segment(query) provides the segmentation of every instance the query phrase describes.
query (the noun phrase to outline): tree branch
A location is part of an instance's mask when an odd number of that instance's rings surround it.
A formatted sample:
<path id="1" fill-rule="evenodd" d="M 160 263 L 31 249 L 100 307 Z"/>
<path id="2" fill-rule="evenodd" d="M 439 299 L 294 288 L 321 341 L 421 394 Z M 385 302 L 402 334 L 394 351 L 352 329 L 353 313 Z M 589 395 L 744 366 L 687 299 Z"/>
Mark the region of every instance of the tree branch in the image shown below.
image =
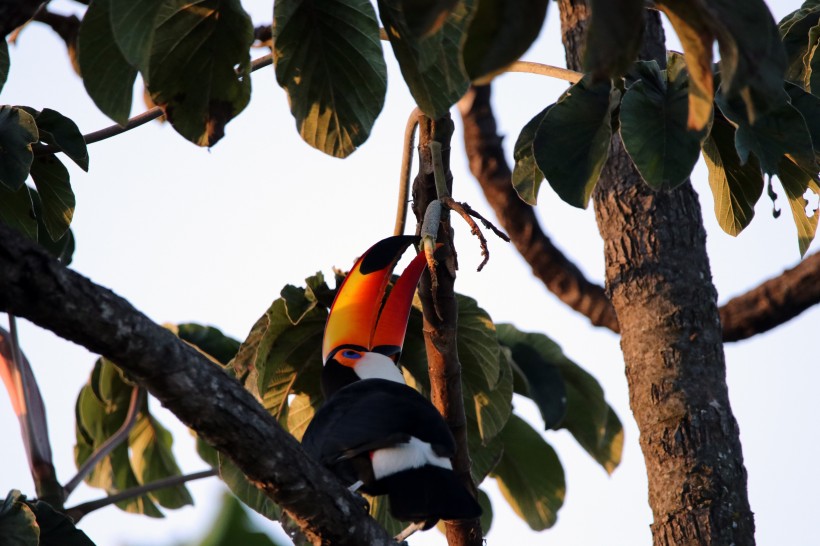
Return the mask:
<path id="1" fill-rule="evenodd" d="M 362 508 L 360 501 L 331 474 L 306 454 L 296 440 L 281 428 L 274 418 L 236 381 L 170 332 L 151 321 L 122 298 L 61 265 L 38 246 L 7 226 L 0 224 L 0 309 L 20 316 L 113 361 L 207 442 L 232 460 L 260 490 L 282 506 L 314 544 L 358 545 L 363 544 L 395 544 L 393 540 Z"/>
<path id="2" fill-rule="evenodd" d="M 512 174 L 505 157 L 490 102 L 490 86 L 473 87 L 459 104 L 464 126 L 464 140 L 471 170 L 481 186 L 501 225 L 508 234 L 519 252 L 531 267 L 535 276 L 564 303 L 589 318 L 593 325 L 605 327 L 619 333 L 617 317 L 601 286 L 588 280 L 574 263 L 556 247 L 542 229 L 532 207 L 519 198 L 512 185 Z M 724 341 L 739 341 L 767 331 L 788 321 L 820 301 L 820 252 L 807 257 L 795 267 L 730 300 L 720 308 Z"/>

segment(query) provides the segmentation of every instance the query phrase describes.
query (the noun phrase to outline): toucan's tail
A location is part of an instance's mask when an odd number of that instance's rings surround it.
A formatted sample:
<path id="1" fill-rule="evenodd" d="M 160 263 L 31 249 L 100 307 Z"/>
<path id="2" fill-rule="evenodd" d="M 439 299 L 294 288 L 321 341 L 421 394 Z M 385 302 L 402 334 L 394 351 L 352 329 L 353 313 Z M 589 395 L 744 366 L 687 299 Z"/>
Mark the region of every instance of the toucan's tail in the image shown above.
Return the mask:
<path id="1" fill-rule="evenodd" d="M 406 470 L 381 479 L 387 486 L 391 513 L 396 519 L 407 521 L 427 521 L 433 524 L 439 519 L 451 520 L 460 519 L 472 519 L 480 516 L 482 512 L 481 507 L 460 481 L 452 470 L 430 465 Z"/>

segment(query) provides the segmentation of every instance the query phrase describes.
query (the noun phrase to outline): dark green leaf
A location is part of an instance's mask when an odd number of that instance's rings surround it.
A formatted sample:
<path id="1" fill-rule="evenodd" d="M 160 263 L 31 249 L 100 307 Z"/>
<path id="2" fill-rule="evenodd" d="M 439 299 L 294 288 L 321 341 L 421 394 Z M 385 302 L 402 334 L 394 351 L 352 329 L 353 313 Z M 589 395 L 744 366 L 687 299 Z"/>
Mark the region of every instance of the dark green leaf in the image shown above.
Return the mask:
<path id="1" fill-rule="evenodd" d="M 474 0 L 462 0 L 446 19 L 440 30 L 424 38 L 416 38 L 410 29 L 401 8 L 401 0 L 378 0 L 379 14 L 406 82 L 413 97 L 422 111 L 431 118 L 437 119 L 446 114 L 451 106 L 457 102 L 469 87 L 469 79 L 462 65 L 461 58 L 461 48 L 465 31 L 474 11 Z"/>
<path id="2" fill-rule="evenodd" d="M 11 190 L 0 184 L 0 221 L 17 230 L 33 240 L 38 240 L 38 224 L 34 213 L 32 199 L 28 186 L 24 184 L 16 191 Z"/>
<path id="3" fill-rule="evenodd" d="M 196 444 L 197 452 L 203 460 L 214 468 L 218 470 L 219 476 L 237 498 L 250 508 L 268 519 L 276 521 L 282 516 L 282 510 L 267 495 L 254 485 L 250 483 L 242 472 L 227 458 L 197 437 Z"/>
<path id="4" fill-rule="evenodd" d="M 176 333 L 179 338 L 195 346 L 215 359 L 225 366 L 230 360 L 236 356 L 240 343 L 236 340 L 224 334 L 218 329 L 211 326 L 207 326 L 191 323 L 178 324 L 176 328 Z"/>
<path id="5" fill-rule="evenodd" d="M 820 6 L 799 9 L 786 16 L 778 25 L 787 60 L 786 79 L 796 83 L 802 83 L 804 79 L 805 64 L 804 60 L 811 46 L 809 39 L 810 29 L 820 21 Z"/>
<path id="6" fill-rule="evenodd" d="M 805 122 L 811 138 L 814 149 L 815 160 L 820 162 L 820 97 L 805 91 L 799 86 L 786 82 L 785 89 L 788 94 L 791 103 L 801 114 Z"/>
<path id="7" fill-rule="evenodd" d="M 61 161 L 53 155 L 37 156 L 32 163 L 30 173 L 38 192 L 42 207 L 42 213 L 41 218 L 52 241 L 58 241 L 65 235 L 69 228 L 73 216 L 75 205 L 75 197 L 70 184 L 68 171 Z"/>
<path id="8" fill-rule="evenodd" d="M 480 484 L 491 472 L 496 467 L 502 456 L 504 448 L 500 435 L 496 436 L 485 445 L 482 444 L 480 436 L 477 433 L 477 424 L 475 421 L 475 412 L 467 410 L 468 436 L 468 447 L 471 459 L 471 475 L 473 480 L 476 484 Z"/>
<path id="9" fill-rule="evenodd" d="M 542 530 L 550 527 L 555 523 L 558 511 L 563 504 L 566 489 L 563 469 L 557 456 L 554 451 L 537 432 L 518 416 L 512 415 L 501 435 L 505 447 L 503 456 L 493 472 L 502 493 L 515 512 L 534 530 Z"/>
<path id="10" fill-rule="evenodd" d="M 786 193 L 795 224 L 797 228 L 799 249 L 802 258 L 815 238 L 820 210 L 814 210 L 810 217 L 806 211 L 807 201 L 803 196 L 810 188 L 816 195 L 820 195 L 820 186 L 816 174 L 810 174 L 791 161 L 787 158 L 783 158 L 780 163 L 778 176 Z"/>
<path id="11" fill-rule="evenodd" d="M 317 399 L 312 399 L 309 395 L 303 394 L 298 394 L 294 396 L 289 405 L 287 415 L 287 429 L 295 438 L 301 442 L 301 440 L 307 427 L 321 404 L 321 400 Z"/>
<path id="12" fill-rule="evenodd" d="M 707 166 L 709 183 L 713 194 L 715 215 L 720 226 L 728 234 L 736 236 L 750 223 L 754 215 L 754 207 L 762 194 L 764 183 L 762 172 L 756 156 L 750 156 L 745 164 L 742 164 L 735 148 L 735 129 L 723 115 L 717 112 L 709 135 L 703 144 L 703 156 Z"/>
<path id="13" fill-rule="evenodd" d="M 544 177 L 536 163 L 533 150 L 533 141 L 538 127 L 552 106 L 550 105 L 535 116 L 524 126 L 516 141 L 514 148 L 514 158 L 515 162 L 512 177 L 512 183 L 515 190 L 522 200 L 533 206 L 537 204 L 537 195 Z"/>
<path id="14" fill-rule="evenodd" d="M 226 494 L 223 498 L 222 508 L 206 537 L 201 541 L 196 541 L 196 546 L 276 546 L 275 542 L 265 533 L 257 529 L 241 505 L 233 496 Z"/>
<path id="15" fill-rule="evenodd" d="M 131 66 L 138 69 L 146 80 L 149 72 L 149 62 L 155 27 L 156 18 L 165 0 L 110 0 L 110 17 L 113 36 L 119 49 L 123 56 Z"/>
<path id="16" fill-rule="evenodd" d="M 491 500 L 485 491 L 479 488 L 478 493 L 478 500 L 482 510 L 482 514 L 480 518 L 482 531 L 485 536 L 490 531 L 493 520 L 493 512 Z"/>
<path id="17" fill-rule="evenodd" d="M 618 91 L 612 89 L 609 83 L 591 84 L 588 76 L 571 87 L 547 113 L 536 132 L 533 147 L 536 163 L 551 186 L 566 203 L 581 208 L 585 208 L 608 155 L 612 129 L 610 115 L 619 98 Z"/>
<path id="18" fill-rule="evenodd" d="M 679 72 L 677 79 L 668 79 L 665 71 L 661 72 L 654 60 L 647 63 L 653 73 L 653 77 L 639 80 L 629 87 L 622 100 L 620 112 L 620 133 L 626 150 L 644 180 L 655 190 L 668 190 L 676 187 L 688 179 L 699 155 L 701 142 L 707 131 L 691 131 L 687 129 L 688 109 L 688 76 L 686 72 Z"/>
<path id="19" fill-rule="evenodd" d="M 276 0 L 273 19 L 274 57 L 277 81 L 288 93 L 291 110 L 300 134 L 307 143 L 332 156 L 345 158 L 366 140 L 384 103 L 387 83 L 387 72 L 379 38 L 379 28 L 375 12 L 369 0 Z"/>
<path id="20" fill-rule="evenodd" d="M 0 107 L 0 184 L 13 191 L 20 189 L 28 176 L 33 159 L 32 144 L 38 141 L 38 131 L 34 118 L 27 112 L 19 108 L 5 105 Z"/>
<path id="21" fill-rule="evenodd" d="M 131 110 L 133 87 L 136 78 L 137 70 L 128 63 L 116 43 L 111 25 L 110 12 L 110 0 L 94 0 L 84 15 L 79 34 L 79 65 L 85 88 L 89 95 L 100 110 L 120 125 L 124 125 L 127 121 Z"/>
<path id="22" fill-rule="evenodd" d="M 39 542 L 40 530 L 33 512 L 29 506 L 24 502 L 25 498 L 18 490 L 12 490 L 9 494 L 0 508 L 0 535 L 3 539 L 4 545 L 13 546 L 38 546 Z"/>
<path id="23" fill-rule="evenodd" d="M 242 8 L 238 0 L 200 0 L 194 3 L 187 0 L 169 0 L 164 2 L 157 17 L 147 82 L 152 101 L 163 109 L 172 126 L 185 138 L 200 146 L 211 146 L 224 136 L 224 126 L 245 108 L 250 98 L 250 63 L 249 48 L 253 40 L 253 26 L 249 16 Z"/>
<path id="24" fill-rule="evenodd" d="M 88 172 L 89 158 L 87 148 L 84 137 L 75 123 L 69 118 L 52 109 L 44 108 L 41 112 L 27 107 L 26 110 L 34 117 L 39 133 L 40 141 L 56 147 L 62 151 L 82 169 Z"/>
<path id="25" fill-rule="evenodd" d="M 10 68 L 10 60 L 8 48 L 8 45 L 5 39 L 0 43 L 0 90 L 1 92 L 7 80 Z"/>
<path id="26" fill-rule="evenodd" d="M 542 334 L 526 333 L 520 331 L 510 324 L 497 324 L 497 333 L 499 342 L 511 350 L 511 357 L 526 381 L 528 392 L 515 391 L 533 399 L 539 407 L 546 429 L 557 427 L 565 417 L 567 410 L 567 395 L 563 378 L 555 362 L 565 358 L 559 346 Z"/>
<path id="27" fill-rule="evenodd" d="M 809 91 L 814 90 L 814 94 L 820 92 L 820 56 L 814 55 L 820 45 L 820 24 L 814 26 L 810 29 L 808 41 L 810 45 L 803 58 L 803 70 L 804 68 L 803 78 L 800 83 Z"/>
<path id="28" fill-rule="evenodd" d="M 180 476 L 181 472 L 172 453 L 172 446 L 173 440 L 170 432 L 150 415 L 142 415 L 129 434 L 129 445 L 131 452 L 131 463 L 135 474 L 140 482 L 144 484 L 174 476 Z M 166 508 L 174 509 L 193 504 L 193 499 L 187 489 L 183 484 L 154 491 L 148 494 L 152 500 Z"/>
<path id="29" fill-rule="evenodd" d="M 406 18 L 408 27 L 415 37 L 423 37 L 435 32 L 441 28 L 450 12 L 457 4 L 459 0 L 401 0 L 401 7 Z"/>
<path id="30" fill-rule="evenodd" d="M 48 504 L 42 501 L 30 501 L 26 503 L 34 512 L 40 531 L 39 546 L 95 546 L 84 532 L 76 528 L 72 520 L 64 514 L 55 510 Z"/>
<path id="31" fill-rule="evenodd" d="M 478 5 L 468 31 L 463 53 L 464 63 L 468 75 L 473 82 L 485 83 L 521 57 L 536 39 L 544 22 L 549 0 L 481 0 Z"/>
<path id="32" fill-rule="evenodd" d="M 631 64 L 636 60 L 643 33 L 644 14 L 644 0 L 591 0 L 589 4 L 591 11 L 585 46 L 584 63 L 586 72 L 591 73 L 598 79 L 608 79 L 622 76 Z"/>
<path id="33" fill-rule="evenodd" d="M 75 249 L 75 242 L 73 234 L 71 230 L 67 230 L 63 236 L 54 242 L 50 236 L 46 236 L 47 230 L 43 220 L 42 206 L 39 195 L 36 190 L 29 188 L 29 191 L 33 208 L 33 213 L 37 220 L 37 233 L 38 243 L 47 250 L 64 265 L 69 265 L 72 260 L 73 253 Z M 0 204 L 1 209 L 3 204 Z"/>

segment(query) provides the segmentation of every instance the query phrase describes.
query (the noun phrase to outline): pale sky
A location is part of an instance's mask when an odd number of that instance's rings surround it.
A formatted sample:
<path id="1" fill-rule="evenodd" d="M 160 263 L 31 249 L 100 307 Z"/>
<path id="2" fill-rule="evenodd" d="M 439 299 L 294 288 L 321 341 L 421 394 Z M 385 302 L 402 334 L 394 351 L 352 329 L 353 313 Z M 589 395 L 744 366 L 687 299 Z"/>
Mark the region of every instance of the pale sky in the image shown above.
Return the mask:
<path id="1" fill-rule="evenodd" d="M 157 322 L 194 322 L 213 325 L 241 341 L 285 284 L 298 284 L 319 269 L 329 275 L 332 266 L 347 268 L 366 247 L 392 232 L 403 131 L 413 105 L 388 46 L 384 44 L 389 71 L 387 100 L 369 140 L 347 160 L 331 159 L 302 142 L 295 129 L 284 92 L 276 85 L 272 67 L 254 73 L 251 105 L 226 128 L 226 137 L 209 151 L 190 144 L 166 125 L 154 123 L 90 147 L 90 172 L 86 174 L 67 161 L 78 203 L 72 227 L 78 243 L 72 268 L 122 296 Z M 482 273 L 474 272 L 481 255 L 466 226 L 454 221 L 461 266 L 455 289 L 476 298 L 497 322 L 512 322 L 521 329 L 546 333 L 561 345 L 567 355 L 598 378 L 626 430 L 623 462 L 610 478 L 563 430 L 543 433 L 564 464 L 567 486 L 566 500 L 553 529 L 534 534 L 510 509 L 490 479 L 483 485 L 491 494 L 495 516 L 487 543 L 631 546 L 651 544 L 645 470 L 631 413 L 617 335 L 590 326 L 587 319 L 568 309 L 534 279 L 512 246 L 490 237 L 491 260 Z M 815 418 L 820 412 L 816 339 L 820 310 L 817 306 L 786 325 L 744 342 L 725 345 L 731 404 L 739 424 L 759 545 L 802 544 L 816 532 L 818 477 Z M 774 221 L 771 202 L 763 195 L 751 226 L 734 239 L 716 225 L 705 169 L 701 162 L 692 178 L 701 199 L 714 278 L 721 303 L 799 262 L 796 233 L 783 198 L 777 204 L 785 213 Z M 75 120 L 84 133 L 112 124 L 87 98 L 79 78 L 71 71 L 62 41 L 47 28 L 32 24 L 11 49 L 11 72 L 0 102 L 52 108 Z M 22 320 L 21 342 L 38 378 L 46 402 L 57 473 L 63 483 L 73 476 L 74 402 L 97 356 Z M 109 507 L 87 516 L 79 526 L 100 546 L 163 544 L 190 539 L 210 525 L 223 486 L 215 479 L 190 484 L 197 506 L 167 512 L 165 520 L 150 520 Z M 590 278 L 603 283 L 603 252 L 592 210 L 581 211 L 562 203 L 545 183 L 539 196 L 538 214 L 547 232 Z M 511 74 L 496 79 L 493 104 L 509 157 L 519 130 L 535 113 L 556 100 L 566 84 L 533 75 Z M 16 421 L 6 395 L 0 394 L 0 437 L 5 438 L 0 475 L 0 494 L 14 488 L 34 496 Z M 456 131 L 453 143 L 454 197 L 491 217 L 493 213 L 466 167 L 459 117 L 455 109 Z M 551 2 L 546 28 L 525 59 L 564 66 L 557 7 Z M 151 409 L 175 434 L 174 450 L 185 472 L 203 469 L 187 430 L 153 400 Z M 256 25 L 270 21 L 270 0 L 244 2 Z M 533 404 L 516 397 L 515 408 L 539 430 L 543 427 Z M 410 545 L 445 544 L 444 537 L 434 530 L 411 538 Z M 103 496 L 83 484 L 69 500 L 68 506 Z M 777 20 L 800 5 L 797 1 L 769 2 Z M 55 12 L 76 12 L 80 5 L 61 0 L 51 3 Z M 258 517 L 259 527 L 273 531 L 277 525 Z M 139 87 L 133 113 L 144 111 Z"/>

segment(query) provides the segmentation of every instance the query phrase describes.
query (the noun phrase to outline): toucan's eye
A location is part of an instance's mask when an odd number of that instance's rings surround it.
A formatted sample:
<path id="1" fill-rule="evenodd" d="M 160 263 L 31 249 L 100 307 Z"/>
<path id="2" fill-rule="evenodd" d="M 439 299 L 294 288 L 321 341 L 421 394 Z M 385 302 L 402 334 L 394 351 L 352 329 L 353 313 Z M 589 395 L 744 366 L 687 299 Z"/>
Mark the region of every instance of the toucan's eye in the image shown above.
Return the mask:
<path id="1" fill-rule="evenodd" d="M 342 352 L 342 356 L 346 358 L 353 359 L 358 359 L 362 357 L 361 353 L 358 352 L 353 350 L 345 350 Z"/>

